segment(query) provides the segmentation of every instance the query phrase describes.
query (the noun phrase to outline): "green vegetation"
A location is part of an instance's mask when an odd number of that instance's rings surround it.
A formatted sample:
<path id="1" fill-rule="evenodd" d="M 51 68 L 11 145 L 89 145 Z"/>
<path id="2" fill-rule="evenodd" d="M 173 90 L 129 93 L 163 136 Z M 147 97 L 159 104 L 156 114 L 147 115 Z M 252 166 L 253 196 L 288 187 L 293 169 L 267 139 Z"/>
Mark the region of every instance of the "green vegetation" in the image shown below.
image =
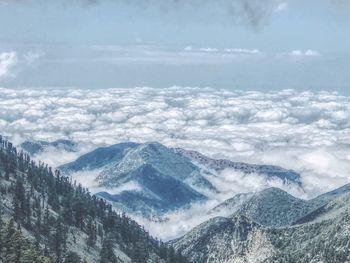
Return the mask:
<path id="1" fill-rule="evenodd" d="M 116 213 L 109 204 L 93 195 L 80 185 L 76 185 L 71 179 L 60 175 L 59 171 L 54 171 L 45 164 L 32 161 L 28 155 L 22 152 L 18 152 L 14 146 L 0 136 L 0 216 L 0 225 L 1 229 L 0 242 L 0 263 L 32 262 L 75 263 L 87 261 L 84 255 L 89 255 L 90 261 L 103 263 L 126 262 L 144 263 L 145 262 L 184 263 L 188 262 L 185 258 L 175 252 L 172 248 L 153 238 L 139 225 L 125 215 Z"/>

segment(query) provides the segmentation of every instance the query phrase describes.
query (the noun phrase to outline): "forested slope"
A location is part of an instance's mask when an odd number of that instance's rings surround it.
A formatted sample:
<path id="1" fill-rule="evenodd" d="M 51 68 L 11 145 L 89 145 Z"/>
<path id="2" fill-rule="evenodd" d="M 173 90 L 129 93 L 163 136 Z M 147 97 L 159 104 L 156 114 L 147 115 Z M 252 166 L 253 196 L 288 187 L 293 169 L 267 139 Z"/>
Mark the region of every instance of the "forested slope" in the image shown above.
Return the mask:
<path id="1" fill-rule="evenodd" d="M 8 263 L 19 262 L 66 262 L 99 262 L 103 263 L 126 262 L 167 262 L 176 263 L 187 262 L 182 256 L 175 253 L 173 249 L 153 238 L 141 227 L 134 221 L 124 215 L 117 214 L 107 202 L 90 194 L 88 190 L 76 184 L 66 177 L 60 175 L 59 171 L 54 171 L 45 164 L 32 161 L 28 155 L 22 152 L 18 152 L 12 144 L 0 137 L 0 204 L 1 214 L 0 227 L 0 262 Z"/>

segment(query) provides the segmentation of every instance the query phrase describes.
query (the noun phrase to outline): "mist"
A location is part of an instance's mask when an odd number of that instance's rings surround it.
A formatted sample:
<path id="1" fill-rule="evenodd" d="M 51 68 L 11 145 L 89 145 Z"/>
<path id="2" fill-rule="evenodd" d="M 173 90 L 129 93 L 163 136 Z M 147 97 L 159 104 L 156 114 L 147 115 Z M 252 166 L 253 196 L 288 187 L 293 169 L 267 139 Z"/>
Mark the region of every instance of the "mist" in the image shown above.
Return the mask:
<path id="1" fill-rule="evenodd" d="M 280 179 L 269 179 L 265 176 L 257 174 L 245 174 L 229 169 L 227 169 L 219 173 L 218 173 L 216 177 L 208 177 L 211 183 L 215 186 L 218 191 L 216 194 L 209 195 L 209 198 L 206 202 L 193 204 L 188 208 L 169 213 L 161 217 L 161 219 L 156 221 L 152 221 L 136 216 L 132 216 L 136 221 L 142 225 L 153 235 L 166 241 L 180 237 L 198 225 L 214 217 L 221 216 L 228 217 L 234 214 L 235 210 L 222 207 L 219 209 L 214 209 L 219 205 L 238 194 L 247 193 L 255 193 L 271 187 L 277 187 L 284 190 L 289 193 L 300 198 L 306 197 L 305 192 L 299 186 L 292 184 L 286 184 Z"/>

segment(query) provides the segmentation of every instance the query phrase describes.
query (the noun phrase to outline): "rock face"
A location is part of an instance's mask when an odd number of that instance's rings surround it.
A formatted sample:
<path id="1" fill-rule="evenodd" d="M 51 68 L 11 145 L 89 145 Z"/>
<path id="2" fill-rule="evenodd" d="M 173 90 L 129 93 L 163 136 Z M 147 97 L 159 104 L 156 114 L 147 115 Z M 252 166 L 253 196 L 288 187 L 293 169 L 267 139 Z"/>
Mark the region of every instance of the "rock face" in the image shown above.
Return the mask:
<path id="1" fill-rule="evenodd" d="M 273 248 L 267 238 L 263 228 L 259 225 L 255 223 L 245 216 L 238 215 L 231 218 L 218 217 L 210 220 L 198 226 L 182 238 L 169 242 L 179 251 L 180 251 L 189 258 L 191 262 L 211 262 L 215 263 L 238 262 L 260 262 L 273 255 Z M 249 250 L 249 256 L 246 255 Z"/>
<path id="2" fill-rule="evenodd" d="M 350 245 L 349 241 L 350 231 L 350 190 L 347 185 L 336 190 L 308 201 L 300 200 L 290 196 L 281 190 L 272 188 L 253 195 L 235 211 L 231 217 L 227 218 L 220 217 L 212 219 L 195 228 L 183 237 L 169 242 L 179 251 L 195 262 L 219 262 L 223 263 L 240 262 L 347 262 L 350 258 Z"/>
<path id="3" fill-rule="evenodd" d="M 194 203 L 206 201 L 208 197 L 219 193 L 212 181 L 220 171 L 226 168 L 233 168 L 246 174 L 257 173 L 270 178 L 278 178 L 289 184 L 299 185 L 299 175 L 292 171 L 273 166 L 259 166 L 233 162 L 225 160 L 216 160 L 208 158 L 198 153 L 194 154 L 185 150 L 168 148 L 158 142 L 140 144 L 128 142 L 100 148 L 81 156 L 75 161 L 59 167 L 63 174 L 68 175 L 84 171 L 97 171 L 95 181 L 101 191 L 96 194 L 112 202 L 114 206 L 126 212 L 140 215 L 149 218 L 157 217 L 179 209 L 184 209 Z"/>

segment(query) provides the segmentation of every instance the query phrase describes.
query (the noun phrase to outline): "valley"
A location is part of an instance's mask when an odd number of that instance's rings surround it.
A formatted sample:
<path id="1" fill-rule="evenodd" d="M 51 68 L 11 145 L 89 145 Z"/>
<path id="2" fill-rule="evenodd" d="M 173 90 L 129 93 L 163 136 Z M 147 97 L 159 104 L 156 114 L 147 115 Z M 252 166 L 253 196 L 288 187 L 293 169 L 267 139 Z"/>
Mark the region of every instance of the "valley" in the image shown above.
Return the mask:
<path id="1" fill-rule="evenodd" d="M 95 149 L 79 157 L 74 161 L 58 167 L 64 177 L 73 180 L 78 173 L 82 179 L 85 173 L 91 177 L 99 191 L 95 192 L 95 197 L 100 198 L 117 213 L 126 214 L 145 227 L 154 237 L 168 229 L 168 235 L 158 235 L 179 253 L 183 255 L 191 262 L 196 263 L 215 262 L 220 263 L 243 262 L 296 262 L 310 262 L 348 259 L 350 245 L 348 241 L 350 226 L 350 209 L 348 200 L 350 195 L 350 186 L 346 185 L 332 191 L 308 200 L 297 198 L 280 188 L 269 186 L 269 182 L 277 182 L 287 189 L 291 187 L 303 191 L 299 173 L 274 166 L 259 165 L 211 159 L 199 153 L 176 148 L 169 148 L 158 143 L 121 143 L 114 145 Z M 231 169 L 244 175 L 238 179 L 253 175 L 263 178 L 266 183 L 262 190 L 224 194 L 216 182 L 220 179 L 220 170 Z M 97 238 L 92 249 L 99 250 L 103 244 Z M 330 250 L 327 244 L 337 246 L 337 250 Z M 84 229 L 76 228 L 77 232 L 84 236 Z M 117 254 L 124 253 L 126 258 L 131 257 L 121 249 Z M 44 147 L 51 147 L 56 144 L 44 143 Z M 6 200 L 4 207 L 12 207 Z M 9 209 L 7 213 L 8 221 L 11 213 Z M 87 258 L 94 255 L 83 254 Z M 344 230 L 339 234 L 340 227 Z M 225 197 L 231 194 L 230 199 Z"/>

